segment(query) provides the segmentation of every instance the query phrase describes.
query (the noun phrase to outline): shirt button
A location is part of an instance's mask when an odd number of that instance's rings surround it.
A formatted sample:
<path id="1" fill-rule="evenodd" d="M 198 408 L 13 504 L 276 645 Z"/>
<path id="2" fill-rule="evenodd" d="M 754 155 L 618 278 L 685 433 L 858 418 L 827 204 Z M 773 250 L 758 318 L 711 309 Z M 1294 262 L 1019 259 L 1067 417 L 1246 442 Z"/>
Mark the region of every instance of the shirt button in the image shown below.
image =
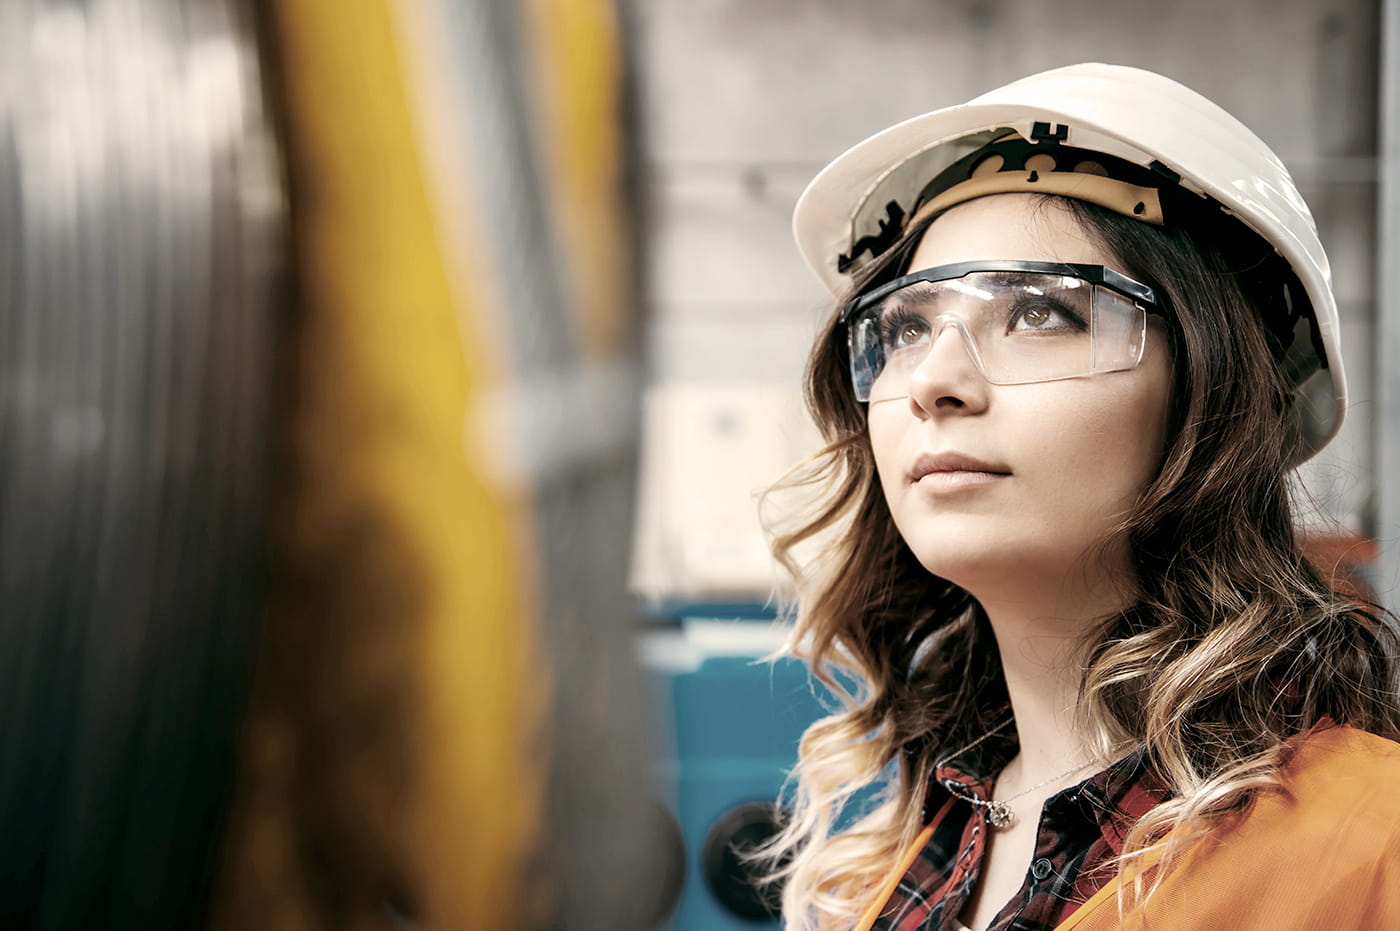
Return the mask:
<path id="1" fill-rule="evenodd" d="M 1045 858 L 1039 858 L 1032 863 L 1031 872 L 1035 880 L 1040 881 L 1045 879 L 1053 872 L 1053 866 L 1050 860 Z"/>

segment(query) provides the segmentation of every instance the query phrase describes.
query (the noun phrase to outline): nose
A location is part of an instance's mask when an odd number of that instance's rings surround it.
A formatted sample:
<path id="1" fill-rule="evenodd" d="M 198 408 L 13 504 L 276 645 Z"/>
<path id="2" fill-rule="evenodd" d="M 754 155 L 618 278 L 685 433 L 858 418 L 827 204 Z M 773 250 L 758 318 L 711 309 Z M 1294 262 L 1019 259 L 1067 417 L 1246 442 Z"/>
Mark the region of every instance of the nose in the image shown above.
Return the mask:
<path id="1" fill-rule="evenodd" d="M 984 409 L 989 398 L 989 383 L 980 371 L 974 358 L 975 349 L 970 336 L 954 318 L 939 317 L 927 353 L 910 375 L 909 399 L 916 416 L 931 416 L 946 413 L 972 413 Z"/>

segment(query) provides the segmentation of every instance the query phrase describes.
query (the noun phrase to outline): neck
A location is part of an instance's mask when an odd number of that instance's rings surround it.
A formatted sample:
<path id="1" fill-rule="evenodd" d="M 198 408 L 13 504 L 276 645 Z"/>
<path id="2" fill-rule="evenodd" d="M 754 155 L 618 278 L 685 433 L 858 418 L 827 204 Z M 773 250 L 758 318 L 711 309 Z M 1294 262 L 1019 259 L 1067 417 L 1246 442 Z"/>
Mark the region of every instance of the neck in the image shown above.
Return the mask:
<path id="1" fill-rule="evenodd" d="M 1120 588 L 1105 584 L 1100 591 L 1061 592 L 1060 597 L 1046 597 L 1044 589 L 1024 597 L 1009 596 L 1003 587 L 996 596 L 978 599 L 989 620 L 997 642 L 1020 745 L 1020 753 L 1003 773 L 999 793 L 1006 794 L 1035 784 L 1094 759 L 1096 741 L 1081 729 L 1076 716 L 1078 695 L 1082 682 L 1087 635 L 1106 617 L 1126 607 Z"/>

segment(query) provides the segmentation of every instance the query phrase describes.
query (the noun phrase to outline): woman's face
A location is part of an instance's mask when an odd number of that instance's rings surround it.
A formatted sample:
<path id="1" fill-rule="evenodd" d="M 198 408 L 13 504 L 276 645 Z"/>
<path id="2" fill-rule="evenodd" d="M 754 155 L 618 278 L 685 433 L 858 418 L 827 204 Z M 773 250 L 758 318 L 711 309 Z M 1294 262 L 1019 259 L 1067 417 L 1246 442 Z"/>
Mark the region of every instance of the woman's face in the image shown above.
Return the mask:
<path id="1" fill-rule="evenodd" d="M 1034 384 L 993 386 L 976 369 L 955 327 L 944 327 L 910 380 L 909 396 L 875 402 L 869 406 L 868 429 L 879 475 L 896 527 L 924 567 L 984 599 L 1041 592 L 1049 604 L 1108 577 L 1120 579 L 1129 566 L 1125 544 L 1108 549 L 1104 561 L 1085 562 L 1129 511 L 1157 472 L 1162 457 L 1170 384 L 1168 349 L 1159 324 L 1150 322 L 1142 361 L 1131 370 Z M 961 261 L 1006 259 L 1075 262 L 1122 269 L 1116 258 L 1097 245 L 1060 202 L 1018 193 L 980 198 L 952 208 L 928 228 L 911 259 L 910 272 Z M 947 470 L 922 475 L 932 462 Z"/>

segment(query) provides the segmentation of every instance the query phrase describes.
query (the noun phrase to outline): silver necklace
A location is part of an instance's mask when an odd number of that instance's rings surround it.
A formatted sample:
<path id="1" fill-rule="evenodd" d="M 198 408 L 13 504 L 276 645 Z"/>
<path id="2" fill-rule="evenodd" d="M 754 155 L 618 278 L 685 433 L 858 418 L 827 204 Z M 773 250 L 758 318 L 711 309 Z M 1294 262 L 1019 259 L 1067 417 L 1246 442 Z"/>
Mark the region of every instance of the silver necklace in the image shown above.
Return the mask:
<path id="1" fill-rule="evenodd" d="M 960 784 L 952 780 L 943 780 L 944 786 L 955 796 L 985 810 L 989 821 L 994 828 L 1003 829 L 1013 826 L 1017 819 L 1010 803 L 1043 787 L 1060 781 L 1083 770 L 1096 761 L 1097 757 L 1092 757 L 1066 771 L 1043 781 L 1003 800 L 985 800 L 964 792 Z M 935 763 L 935 772 L 953 759 L 967 752 L 1001 731 L 1013 721 L 1015 717 L 1008 717 L 985 734 L 963 747 L 945 756 Z"/>

